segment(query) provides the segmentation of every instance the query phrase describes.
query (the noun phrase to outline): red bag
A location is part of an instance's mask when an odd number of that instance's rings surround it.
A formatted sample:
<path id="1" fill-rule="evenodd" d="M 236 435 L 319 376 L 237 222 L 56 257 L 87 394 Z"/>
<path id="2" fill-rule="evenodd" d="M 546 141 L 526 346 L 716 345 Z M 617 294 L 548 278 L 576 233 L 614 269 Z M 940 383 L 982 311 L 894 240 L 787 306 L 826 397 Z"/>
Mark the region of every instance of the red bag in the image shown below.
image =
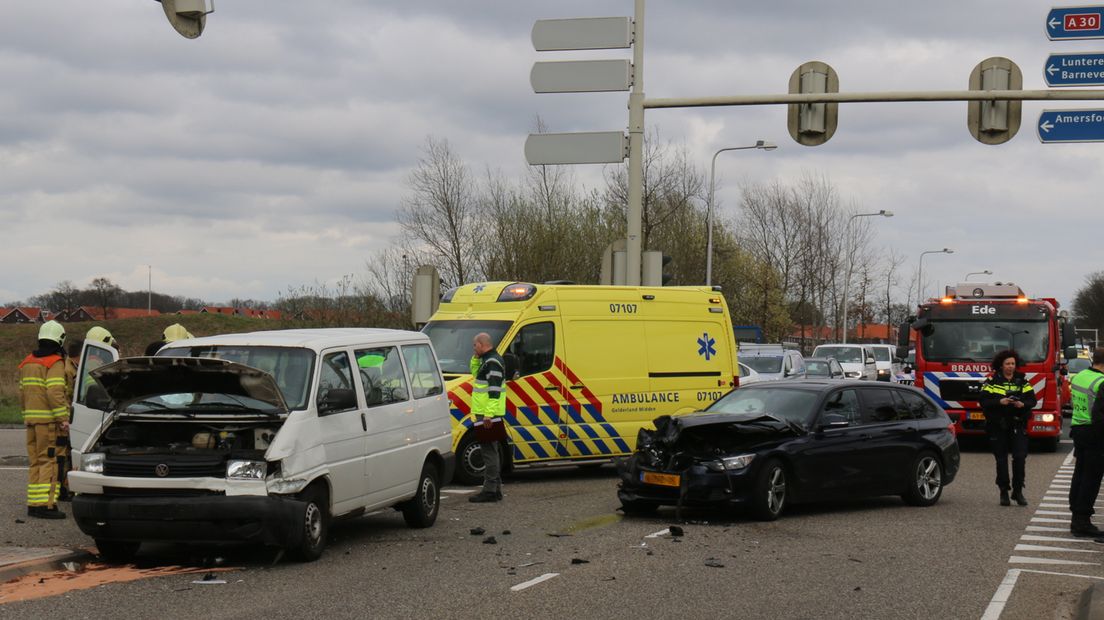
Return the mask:
<path id="1" fill-rule="evenodd" d="M 486 428 L 483 420 L 474 423 L 475 434 L 478 441 L 484 443 L 490 443 L 498 441 L 505 441 L 507 437 L 506 427 L 504 418 L 500 417 L 491 418 L 492 422 L 490 428 Z"/>

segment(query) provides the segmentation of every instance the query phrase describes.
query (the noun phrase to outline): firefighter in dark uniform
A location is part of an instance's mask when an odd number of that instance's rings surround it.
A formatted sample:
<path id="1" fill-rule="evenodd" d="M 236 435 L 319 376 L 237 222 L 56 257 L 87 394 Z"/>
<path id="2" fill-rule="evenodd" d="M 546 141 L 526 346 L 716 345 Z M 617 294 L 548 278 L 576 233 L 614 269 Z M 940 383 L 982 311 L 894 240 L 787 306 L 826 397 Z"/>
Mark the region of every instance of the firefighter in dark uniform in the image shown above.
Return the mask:
<path id="1" fill-rule="evenodd" d="M 1069 494 L 1069 504 L 1072 515 L 1070 529 L 1072 535 L 1082 537 L 1098 537 L 1104 535 L 1091 521 L 1104 472 L 1104 348 L 1096 348 L 1092 356 L 1092 366 L 1071 377 L 1071 400 L 1073 409 L 1070 435 L 1074 442 L 1075 466 Z"/>
<path id="2" fill-rule="evenodd" d="M 1033 387 L 1017 369 L 1019 362 L 1018 354 L 1012 350 L 1005 350 L 996 354 L 992 363 L 993 373 L 982 386 L 979 401 L 986 417 L 986 431 L 996 462 L 996 483 L 1000 490 L 1000 505 L 1010 506 L 1009 490 L 1013 491 L 1010 497 L 1021 506 L 1027 506 L 1027 501 L 1023 494 L 1025 479 L 1025 466 L 1028 447 L 1027 426 L 1031 412 L 1037 401 Z M 1009 481 L 1008 462 L 1010 454 L 1012 462 L 1012 477 Z"/>

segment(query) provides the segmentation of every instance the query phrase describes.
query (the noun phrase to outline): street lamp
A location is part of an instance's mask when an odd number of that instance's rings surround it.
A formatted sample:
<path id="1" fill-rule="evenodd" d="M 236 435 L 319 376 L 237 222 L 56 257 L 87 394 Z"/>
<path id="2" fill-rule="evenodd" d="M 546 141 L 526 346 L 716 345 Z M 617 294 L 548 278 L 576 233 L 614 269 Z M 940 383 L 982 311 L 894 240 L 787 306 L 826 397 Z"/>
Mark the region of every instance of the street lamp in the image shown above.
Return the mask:
<path id="1" fill-rule="evenodd" d="M 929 254 L 942 253 L 953 254 L 955 250 L 948 248 L 944 248 L 940 250 L 925 251 L 920 254 L 918 270 L 918 279 L 917 283 L 918 291 L 917 306 L 922 302 L 923 298 L 922 289 L 923 289 L 922 280 L 922 267 L 924 255 Z"/>
<path id="2" fill-rule="evenodd" d="M 739 150 L 757 149 L 769 151 L 778 148 L 774 143 L 762 140 L 757 140 L 755 144 L 750 146 L 734 147 L 729 147 L 720 149 L 715 152 L 712 158 L 710 177 L 707 223 L 706 285 L 711 287 L 712 261 L 712 243 L 713 229 L 714 191 L 715 168 L 717 156 L 723 152 Z"/>
<path id="3" fill-rule="evenodd" d="M 853 261 L 851 257 L 853 249 L 853 245 L 850 233 L 851 222 L 856 218 L 861 217 L 873 217 L 877 216 L 888 217 L 893 217 L 893 212 L 883 209 L 878 212 L 855 214 L 848 219 L 845 232 L 848 247 L 846 256 L 848 261 L 848 269 L 845 279 L 843 295 L 843 343 L 847 343 L 848 319 L 848 305 L 849 281 L 852 273 Z"/>
<path id="4" fill-rule="evenodd" d="M 966 274 L 964 281 L 968 281 L 971 275 L 992 275 L 992 270 L 984 270 L 979 272 L 971 272 Z"/>

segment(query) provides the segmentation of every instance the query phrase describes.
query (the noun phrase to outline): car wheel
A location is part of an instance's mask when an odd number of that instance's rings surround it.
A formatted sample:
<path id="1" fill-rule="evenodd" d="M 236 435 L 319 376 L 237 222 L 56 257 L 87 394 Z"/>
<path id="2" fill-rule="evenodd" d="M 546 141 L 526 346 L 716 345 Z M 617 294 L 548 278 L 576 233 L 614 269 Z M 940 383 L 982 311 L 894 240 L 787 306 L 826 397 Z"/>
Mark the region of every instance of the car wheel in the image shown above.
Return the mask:
<path id="1" fill-rule="evenodd" d="M 482 483 L 484 467 L 482 450 L 478 441 L 476 441 L 474 432 L 468 432 L 459 444 L 457 454 L 457 465 L 454 477 L 457 483 L 469 485 Z"/>
<path id="2" fill-rule="evenodd" d="M 293 526 L 301 529 L 300 540 L 287 548 L 289 555 L 295 560 L 305 562 L 313 561 L 319 558 L 322 554 L 327 542 L 329 520 L 327 494 L 320 485 L 316 484 L 306 490 L 299 499 L 303 505 L 297 516 L 297 521 Z"/>
<path id="3" fill-rule="evenodd" d="M 777 519 L 781 514 L 785 506 L 787 498 L 787 477 L 784 465 L 778 459 L 770 459 L 763 465 L 758 473 L 754 486 L 752 500 L 749 504 L 754 515 L 758 520 L 771 521 Z"/>
<path id="4" fill-rule="evenodd" d="M 658 505 L 654 503 L 636 500 L 629 500 L 621 499 L 622 510 L 626 515 L 637 516 L 642 516 L 655 514 L 658 509 Z"/>
<path id="5" fill-rule="evenodd" d="M 116 541 L 110 540 L 94 539 L 95 544 L 99 552 L 99 556 L 104 561 L 111 564 L 125 564 L 132 561 L 140 547 L 141 543 L 132 541 Z"/>
<path id="6" fill-rule="evenodd" d="M 909 485 L 903 497 L 907 504 L 915 506 L 930 506 L 936 503 L 940 497 L 943 489 L 942 470 L 942 465 L 937 455 L 931 452 L 921 452 L 914 461 L 909 473 Z"/>
<path id="7" fill-rule="evenodd" d="M 440 494 L 439 475 L 437 467 L 428 461 L 423 467 L 419 480 L 415 497 L 403 503 L 401 507 L 404 519 L 408 526 L 414 528 L 423 528 L 430 527 L 436 520 L 440 505 Z"/>

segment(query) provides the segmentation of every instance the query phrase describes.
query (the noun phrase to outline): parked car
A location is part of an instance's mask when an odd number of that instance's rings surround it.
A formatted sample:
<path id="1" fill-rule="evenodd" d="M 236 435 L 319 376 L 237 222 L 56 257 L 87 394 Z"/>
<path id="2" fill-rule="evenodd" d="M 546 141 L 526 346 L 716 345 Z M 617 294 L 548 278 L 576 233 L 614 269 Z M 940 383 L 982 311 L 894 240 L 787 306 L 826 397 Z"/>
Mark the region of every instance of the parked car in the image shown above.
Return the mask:
<path id="1" fill-rule="evenodd" d="M 900 373 L 902 365 L 902 360 L 898 355 L 897 346 L 888 344 L 869 344 L 868 347 L 873 351 L 875 358 L 877 373 L 877 380 L 882 381 L 894 381 L 896 376 Z"/>
<path id="2" fill-rule="evenodd" d="M 741 344 L 738 354 L 739 361 L 746 364 L 759 374 L 759 381 L 769 381 L 785 379 L 798 379 L 805 378 L 806 371 L 802 354 L 796 349 L 785 348 L 782 344 Z"/>
<path id="3" fill-rule="evenodd" d="M 742 386 L 753 384 L 762 380 L 759 373 L 754 369 L 747 365 L 741 362 L 738 362 L 739 372 L 739 385 Z"/>
<path id="4" fill-rule="evenodd" d="M 805 360 L 807 378 L 845 379 L 845 373 L 841 365 L 833 358 L 806 358 Z"/>
<path id="5" fill-rule="evenodd" d="M 868 380 L 874 381 L 878 379 L 877 366 L 873 350 L 868 345 L 860 344 L 829 344 L 816 346 L 811 357 L 831 357 L 836 359 L 842 366 L 848 378 Z"/>
<path id="6" fill-rule="evenodd" d="M 900 384 L 907 385 L 913 385 L 915 382 L 915 350 L 910 350 L 905 358 L 900 371 L 896 376 L 895 381 Z"/>
<path id="7" fill-rule="evenodd" d="M 80 529 L 93 538 L 102 556 L 111 561 L 128 561 L 145 541 L 200 543 L 238 541 L 284 547 L 295 559 L 310 561 L 323 554 L 330 520 L 394 506 L 412 528 L 430 527 L 439 511 L 441 486 L 450 480 L 454 466 L 449 408 L 441 373 L 428 337 L 418 332 L 378 329 L 278 330 L 173 341 L 154 357 L 128 358 L 87 371 L 89 341 L 78 376 L 81 383 L 94 382 L 75 406 L 73 425 L 88 437 L 72 455 L 76 470 L 69 474 L 73 514 Z"/>
<path id="8" fill-rule="evenodd" d="M 617 462 L 620 479 L 618 497 L 626 514 L 650 513 L 662 505 L 744 507 L 761 520 L 776 520 L 790 503 L 865 496 L 900 495 L 909 505 L 930 506 L 938 502 L 944 486 L 952 482 L 959 468 L 960 454 L 947 414 L 931 398 L 914 388 L 884 382 L 809 380 L 789 382 L 766 382 L 729 392 L 702 413 L 657 417 L 654 430 L 642 429 L 639 434 L 636 453 Z"/>

